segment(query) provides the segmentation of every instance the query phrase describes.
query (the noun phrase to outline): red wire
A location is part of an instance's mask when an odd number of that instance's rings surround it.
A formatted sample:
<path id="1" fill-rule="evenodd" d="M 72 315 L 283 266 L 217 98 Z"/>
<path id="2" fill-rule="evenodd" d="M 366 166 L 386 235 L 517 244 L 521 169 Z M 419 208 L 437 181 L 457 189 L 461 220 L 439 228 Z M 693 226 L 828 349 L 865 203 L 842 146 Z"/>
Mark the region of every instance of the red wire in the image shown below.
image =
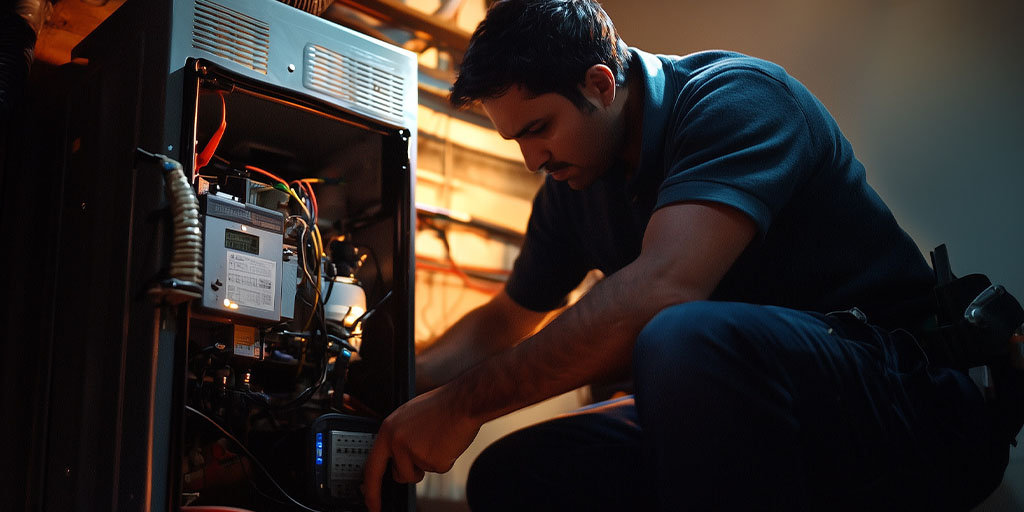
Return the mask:
<path id="1" fill-rule="evenodd" d="M 312 183 L 304 182 L 308 188 L 309 197 L 310 197 L 313 204 L 314 210 L 314 218 L 318 218 L 318 202 L 312 186 Z"/>
<path id="2" fill-rule="evenodd" d="M 287 182 L 273 174 L 269 172 L 254 166 L 250 165 L 246 165 L 245 169 L 259 173 L 271 178 L 284 185 L 290 188 Z"/>
<path id="3" fill-rule="evenodd" d="M 421 268 L 425 270 L 452 274 L 458 276 L 462 281 L 465 287 L 486 294 L 494 294 L 501 290 L 502 285 L 487 286 L 474 283 L 469 276 L 452 266 L 448 267 L 421 262 L 417 262 L 416 267 Z"/>
<path id="4" fill-rule="evenodd" d="M 318 218 L 318 205 L 315 194 L 311 185 L 307 180 L 298 180 L 294 183 L 298 183 L 299 187 L 303 190 L 310 199 L 312 206 L 312 216 L 314 219 Z"/>
<path id="5" fill-rule="evenodd" d="M 211 137 L 202 151 L 196 156 L 195 167 L 197 171 L 207 165 L 212 158 L 221 140 L 226 128 L 226 106 L 223 92 L 218 91 L 218 96 L 221 101 L 221 111 L 222 117 L 220 125 Z"/>
<path id="6" fill-rule="evenodd" d="M 511 271 L 503 268 L 492 268 L 476 266 L 463 265 L 459 265 L 460 268 L 465 271 L 507 276 L 511 274 Z M 428 264 L 439 265 L 443 265 L 448 263 L 448 259 L 439 259 L 431 256 L 421 255 L 417 255 L 416 258 Z"/>
<path id="7" fill-rule="evenodd" d="M 491 287 L 487 287 L 474 283 L 468 275 L 457 265 L 450 255 L 448 260 L 451 267 L 455 272 L 463 281 L 464 285 L 472 289 L 486 293 L 491 293 Z M 496 291 L 501 288 L 496 288 L 492 291 Z"/>

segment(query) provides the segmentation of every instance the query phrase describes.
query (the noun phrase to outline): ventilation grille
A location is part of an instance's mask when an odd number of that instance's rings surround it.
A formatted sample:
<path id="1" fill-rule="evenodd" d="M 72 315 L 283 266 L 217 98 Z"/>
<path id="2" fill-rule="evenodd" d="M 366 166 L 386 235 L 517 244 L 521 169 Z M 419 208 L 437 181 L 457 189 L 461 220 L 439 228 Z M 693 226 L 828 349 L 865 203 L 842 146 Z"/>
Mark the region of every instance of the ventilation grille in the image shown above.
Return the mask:
<path id="1" fill-rule="evenodd" d="M 401 121 L 403 115 L 405 80 L 400 76 L 368 63 L 314 44 L 308 44 L 305 49 L 304 85 L 308 88 L 365 108 L 380 114 L 389 119 Z"/>
<path id="2" fill-rule="evenodd" d="M 266 75 L 268 70 L 268 58 L 270 39 L 270 28 L 268 24 L 252 17 L 207 0 L 196 0 L 193 21 L 192 44 L 193 48 L 205 51 Z"/>

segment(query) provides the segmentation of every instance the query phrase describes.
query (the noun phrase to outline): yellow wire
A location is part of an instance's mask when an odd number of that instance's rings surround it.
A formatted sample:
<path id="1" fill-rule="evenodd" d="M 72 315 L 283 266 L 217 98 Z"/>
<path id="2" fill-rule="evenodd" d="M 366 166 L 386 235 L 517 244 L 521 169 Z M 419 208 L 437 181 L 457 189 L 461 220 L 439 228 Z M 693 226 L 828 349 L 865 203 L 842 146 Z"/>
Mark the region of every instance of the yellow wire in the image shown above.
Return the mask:
<path id="1" fill-rule="evenodd" d="M 309 211 L 304 202 L 289 185 L 288 192 L 298 203 L 302 208 L 303 212 L 305 213 L 308 218 L 313 219 Z M 314 224 L 315 226 L 315 221 Z"/>
<path id="2" fill-rule="evenodd" d="M 312 229 L 314 250 L 318 258 L 322 259 L 324 255 L 322 239 L 317 223 L 310 213 L 304 202 L 291 187 L 288 187 L 288 192 L 298 203 L 307 217 L 311 219 L 312 223 Z M 322 282 L 321 278 L 322 272 L 317 271 L 315 281 L 316 292 L 313 305 L 314 312 L 322 297 Z M 304 330 L 308 330 L 316 313 L 311 313 L 305 325 Z"/>

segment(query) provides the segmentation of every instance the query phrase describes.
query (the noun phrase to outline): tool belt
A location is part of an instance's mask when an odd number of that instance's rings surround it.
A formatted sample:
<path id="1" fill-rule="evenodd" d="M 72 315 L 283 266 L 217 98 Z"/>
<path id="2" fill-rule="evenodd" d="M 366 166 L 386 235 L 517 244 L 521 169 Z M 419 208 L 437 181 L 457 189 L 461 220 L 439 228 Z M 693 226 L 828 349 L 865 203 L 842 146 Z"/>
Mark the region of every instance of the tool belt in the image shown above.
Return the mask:
<path id="1" fill-rule="evenodd" d="M 1024 367 L 1019 364 L 1024 358 L 1024 346 L 1019 342 L 1024 330 L 1024 310 L 1016 298 L 999 285 L 993 285 L 984 274 L 972 274 L 957 278 L 951 272 L 948 255 L 944 245 L 940 245 L 931 254 L 937 282 L 934 292 L 936 307 L 934 323 L 920 333 L 919 337 L 931 364 L 956 369 L 970 375 L 984 395 L 994 435 L 1016 446 L 1015 437 L 1024 424 Z"/>
<path id="2" fill-rule="evenodd" d="M 937 283 L 934 291 L 936 310 L 935 323 L 924 330 L 921 337 L 932 364 L 966 371 L 970 368 L 984 366 L 997 366 L 1009 360 L 1012 350 L 1018 349 L 1012 341 L 1013 337 L 1020 334 L 1024 323 L 1024 310 L 1016 298 L 999 285 L 993 285 L 984 274 L 972 274 L 957 278 L 952 273 L 945 245 L 941 245 L 930 253 Z"/>

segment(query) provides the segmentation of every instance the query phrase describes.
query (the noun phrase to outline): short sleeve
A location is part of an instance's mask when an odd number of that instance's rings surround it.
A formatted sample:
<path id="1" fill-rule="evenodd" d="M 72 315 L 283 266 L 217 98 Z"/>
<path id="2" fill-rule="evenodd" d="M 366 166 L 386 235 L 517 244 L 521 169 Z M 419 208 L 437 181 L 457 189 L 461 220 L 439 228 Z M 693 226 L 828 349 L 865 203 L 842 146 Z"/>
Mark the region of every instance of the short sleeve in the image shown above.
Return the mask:
<path id="1" fill-rule="evenodd" d="M 774 218 L 813 171 L 811 134 L 805 115 L 788 82 L 757 68 L 733 68 L 706 72 L 707 78 L 692 81 L 678 96 L 669 126 L 674 128 L 666 137 L 665 156 L 667 160 L 666 178 L 659 191 L 656 208 L 677 202 L 698 200 L 722 203 L 738 209 L 754 219 L 763 238 Z"/>
<path id="2" fill-rule="evenodd" d="M 518 304 L 530 310 L 541 312 L 549 311 L 565 305 L 567 295 L 580 284 L 589 269 L 579 251 L 579 246 L 568 226 L 565 215 L 560 215 L 558 207 L 565 207 L 565 197 L 558 197 L 554 181 L 548 178 L 535 197 L 523 244 L 505 288 L 509 296 Z"/>

